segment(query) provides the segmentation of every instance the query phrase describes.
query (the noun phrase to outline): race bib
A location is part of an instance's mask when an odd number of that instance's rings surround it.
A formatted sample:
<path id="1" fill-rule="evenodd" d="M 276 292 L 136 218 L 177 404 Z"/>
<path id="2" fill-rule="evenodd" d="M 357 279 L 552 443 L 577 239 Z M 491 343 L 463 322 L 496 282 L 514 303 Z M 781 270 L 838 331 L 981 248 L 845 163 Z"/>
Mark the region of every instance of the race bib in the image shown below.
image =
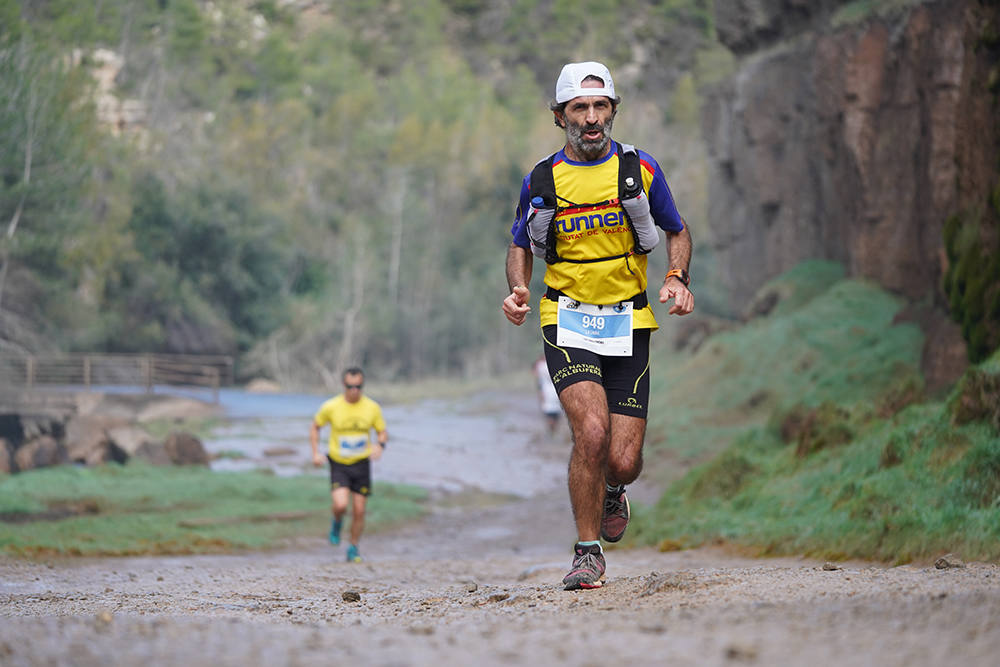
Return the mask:
<path id="1" fill-rule="evenodd" d="M 367 435 L 355 435 L 351 436 L 339 436 L 338 441 L 340 456 L 347 459 L 357 456 L 363 453 L 368 443 L 368 439 Z"/>
<path id="2" fill-rule="evenodd" d="M 557 345 L 585 349 L 607 356 L 632 356 L 632 345 L 633 303 L 629 301 L 618 304 L 604 305 L 588 304 L 576 301 L 566 296 L 560 296 L 558 301 L 557 338 Z"/>

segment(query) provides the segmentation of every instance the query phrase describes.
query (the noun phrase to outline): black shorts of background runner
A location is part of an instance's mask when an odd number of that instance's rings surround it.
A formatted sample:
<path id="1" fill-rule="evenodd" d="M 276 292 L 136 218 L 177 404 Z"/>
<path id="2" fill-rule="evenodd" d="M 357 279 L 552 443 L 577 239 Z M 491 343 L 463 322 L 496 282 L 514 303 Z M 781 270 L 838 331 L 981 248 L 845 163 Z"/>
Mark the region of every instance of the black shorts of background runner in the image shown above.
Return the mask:
<path id="1" fill-rule="evenodd" d="M 330 467 L 330 480 L 332 488 L 347 487 L 351 491 L 368 497 L 371 493 L 371 472 L 370 459 L 364 459 L 352 464 L 344 464 L 334 461 L 331 457 L 327 456 Z"/>
<path id="2" fill-rule="evenodd" d="M 648 408 L 649 386 L 649 370 L 648 366 L 650 329 L 637 329 L 633 331 L 633 353 L 630 357 L 616 356 L 604 356 L 584 349 L 556 346 L 557 325 L 543 326 L 544 355 L 557 392 L 561 393 L 566 387 L 580 381 L 593 381 L 604 386 L 610 412 L 646 419 Z"/>

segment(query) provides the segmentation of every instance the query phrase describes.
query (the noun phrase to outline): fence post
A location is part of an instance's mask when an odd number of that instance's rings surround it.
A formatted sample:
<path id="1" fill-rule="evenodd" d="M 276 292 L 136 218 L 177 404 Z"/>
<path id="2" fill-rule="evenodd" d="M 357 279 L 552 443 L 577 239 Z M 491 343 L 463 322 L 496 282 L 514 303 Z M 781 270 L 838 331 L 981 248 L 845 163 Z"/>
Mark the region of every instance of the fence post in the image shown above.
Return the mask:
<path id="1" fill-rule="evenodd" d="M 84 386 L 89 390 L 91 383 L 91 359 L 89 355 L 85 355 L 83 359 Z"/>
<path id="2" fill-rule="evenodd" d="M 26 374 L 26 385 L 30 390 L 33 386 L 35 378 L 35 358 L 32 356 L 28 356 L 26 360 L 25 372 Z"/>
<path id="3" fill-rule="evenodd" d="M 152 393 L 153 387 L 153 367 L 151 355 L 143 355 L 142 361 L 144 377 L 144 382 L 146 390 L 146 393 Z"/>

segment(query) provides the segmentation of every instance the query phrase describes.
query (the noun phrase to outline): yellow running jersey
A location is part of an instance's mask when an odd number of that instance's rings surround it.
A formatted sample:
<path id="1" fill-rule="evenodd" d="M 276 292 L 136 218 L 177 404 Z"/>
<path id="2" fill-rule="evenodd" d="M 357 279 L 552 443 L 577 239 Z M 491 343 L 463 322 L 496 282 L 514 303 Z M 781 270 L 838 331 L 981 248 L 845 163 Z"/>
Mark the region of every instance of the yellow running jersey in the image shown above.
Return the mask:
<path id="1" fill-rule="evenodd" d="M 552 170 L 559 206 L 597 204 L 581 209 L 576 207 L 559 213 L 555 218 L 557 250 L 560 256 L 570 260 L 583 260 L 626 254 L 633 248 L 634 241 L 618 199 L 618 178 L 619 160 L 614 144 L 609 155 L 595 162 L 581 163 L 568 160 L 562 150 L 556 155 Z M 633 255 L 628 257 L 585 263 L 562 261 L 546 265 L 545 284 L 579 301 L 594 304 L 609 304 L 630 298 L 647 289 L 647 255 Z M 651 212 L 658 227 L 668 231 L 680 231 L 684 227 L 659 166 L 647 153 L 639 151 L 643 186 L 649 197 Z M 521 247 L 529 247 L 524 228 L 530 176 L 525 178 L 513 229 L 514 242 Z M 542 327 L 557 323 L 557 303 L 542 297 L 539 310 Z M 652 308 L 648 306 L 634 313 L 633 328 L 658 328 Z"/>
<path id="2" fill-rule="evenodd" d="M 323 402 L 314 418 L 314 423 L 321 428 L 330 425 L 330 433 L 328 451 L 330 458 L 339 463 L 346 464 L 354 463 L 369 457 L 371 453 L 370 433 L 372 428 L 377 432 L 384 431 L 386 427 L 379 404 L 363 395 L 356 403 L 349 403 L 342 394 Z"/>

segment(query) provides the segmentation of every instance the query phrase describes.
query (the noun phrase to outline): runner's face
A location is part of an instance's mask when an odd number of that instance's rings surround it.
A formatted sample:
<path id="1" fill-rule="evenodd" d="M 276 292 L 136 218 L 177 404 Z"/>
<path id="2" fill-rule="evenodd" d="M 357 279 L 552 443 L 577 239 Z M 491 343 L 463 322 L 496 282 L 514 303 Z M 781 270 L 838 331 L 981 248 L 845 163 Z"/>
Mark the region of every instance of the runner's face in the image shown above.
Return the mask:
<path id="1" fill-rule="evenodd" d="M 614 108 L 611 100 L 603 96 L 580 96 L 569 101 L 562 114 L 567 136 L 567 141 L 574 158 L 584 161 L 592 161 L 604 156 L 609 150 L 614 113 Z M 585 81 L 583 87 L 601 86 L 595 82 Z"/>
<path id="2" fill-rule="evenodd" d="M 344 392 L 346 400 L 351 403 L 355 402 L 361 397 L 363 384 L 363 376 L 358 374 L 352 375 L 349 374 L 344 377 Z"/>

